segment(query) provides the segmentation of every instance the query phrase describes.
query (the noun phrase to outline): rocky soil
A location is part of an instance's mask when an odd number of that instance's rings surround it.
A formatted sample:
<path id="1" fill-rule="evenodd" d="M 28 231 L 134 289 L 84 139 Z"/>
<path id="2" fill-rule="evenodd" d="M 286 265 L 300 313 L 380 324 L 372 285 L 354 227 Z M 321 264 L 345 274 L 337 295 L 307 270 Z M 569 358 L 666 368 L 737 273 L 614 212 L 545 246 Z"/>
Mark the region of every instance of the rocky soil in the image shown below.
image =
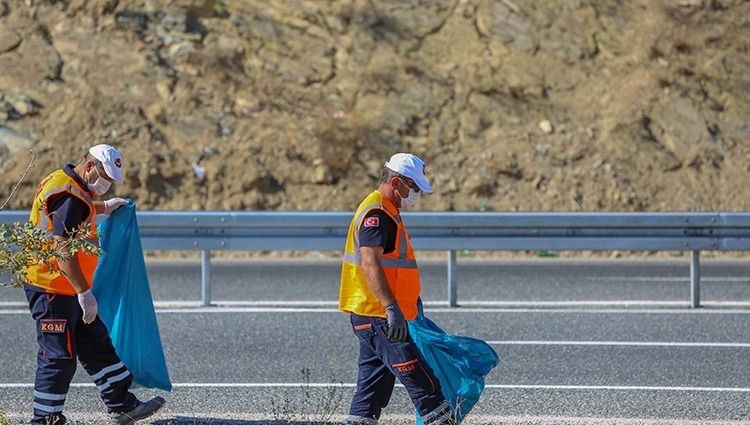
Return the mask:
<path id="1" fill-rule="evenodd" d="M 750 0 L 273 0 L 0 0 L 0 194 L 4 199 L 27 166 L 32 148 L 37 162 L 8 207 L 28 209 L 37 181 L 52 169 L 80 159 L 89 145 L 105 142 L 119 147 L 126 159 L 127 179 L 115 194 L 135 198 L 142 209 L 235 210 L 350 210 L 374 185 L 384 161 L 395 151 L 413 151 L 424 158 L 436 193 L 420 204 L 420 209 L 465 211 L 546 210 L 747 210 L 750 203 Z"/>

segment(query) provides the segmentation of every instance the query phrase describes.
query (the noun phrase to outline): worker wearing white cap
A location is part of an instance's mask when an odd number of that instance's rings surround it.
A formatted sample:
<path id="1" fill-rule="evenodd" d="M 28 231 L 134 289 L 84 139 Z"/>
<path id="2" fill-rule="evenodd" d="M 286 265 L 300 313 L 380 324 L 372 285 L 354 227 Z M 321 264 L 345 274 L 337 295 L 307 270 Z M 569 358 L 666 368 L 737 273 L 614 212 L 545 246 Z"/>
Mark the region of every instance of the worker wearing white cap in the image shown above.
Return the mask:
<path id="1" fill-rule="evenodd" d="M 397 153 L 387 161 L 382 171 L 378 189 L 369 194 L 360 204 L 351 222 L 344 251 L 339 302 L 339 309 L 349 314 L 353 332 L 358 338 L 360 347 L 357 389 L 351 404 L 347 424 L 358 425 L 376 425 L 384 408 L 389 403 L 396 377 L 402 383 L 426 425 L 447 424 L 452 422 L 450 407 L 441 393 L 440 384 L 409 335 L 407 321 L 417 318 L 417 305 L 420 294 L 420 275 L 409 235 L 400 215 L 401 209 L 414 207 L 423 193 L 431 193 L 432 189 L 425 176 L 425 164 L 418 156 L 407 153 Z"/>
<path id="2" fill-rule="evenodd" d="M 165 402 L 160 396 L 146 402 L 140 402 L 129 390 L 133 377 L 116 353 L 104 324 L 97 315 L 97 303 L 91 291 L 94 272 L 98 262 L 97 255 L 78 251 L 69 257 L 27 267 L 26 272 L 27 282 L 24 286 L 31 313 L 37 324 L 38 358 L 35 383 L 32 424 L 64 424 L 66 419 L 63 413 L 66 396 L 79 360 L 98 388 L 102 399 L 115 424 L 131 424 L 156 412 Z M 90 235 L 96 235 L 96 214 L 110 214 L 128 201 L 121 198 L 113 198 L 103 201 L 94 201 L 94 197 L 104 195 L 113 182 L 123 183 L 123 158 L 113 146 L 101 144 L 92 147 L 77 165 L 70 164 L 50 174 L 42 180 L 32 204 L 30 222 L 41 230 L 53 235 L 55 243 L 63 243 L 84 227 Z M 98 244 L 98 240 L 93 238 L 92 243 Z"/>

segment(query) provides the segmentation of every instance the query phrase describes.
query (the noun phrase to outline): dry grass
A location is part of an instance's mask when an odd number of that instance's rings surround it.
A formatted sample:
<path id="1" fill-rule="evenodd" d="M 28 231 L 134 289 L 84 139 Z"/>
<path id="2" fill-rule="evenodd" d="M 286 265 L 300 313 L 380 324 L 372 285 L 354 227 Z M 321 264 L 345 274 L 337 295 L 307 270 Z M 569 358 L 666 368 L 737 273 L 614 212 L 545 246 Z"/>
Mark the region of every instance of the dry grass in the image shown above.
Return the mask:
<path id="1" fill-rule="evenodd" d="M 310 370 L 306 368 L 301 368 L 300 373 L 304 383 L 302 387 L 303 392 L 301 400 L 295 403 L 289 393 L 284 393 L 282 400 L 270 399 L 273 416 L 273 424 L 284 425 L 306 424 L 313 425 L 326 425 L 340 422 L 333 420 L 343 401 L 343 394 L 340 386 L 331 386 L 321 394 L 316 394 L 310 384 Z M 344 385 L 340 382 L 336 382 L 331 371 L 328 382 Z"/>

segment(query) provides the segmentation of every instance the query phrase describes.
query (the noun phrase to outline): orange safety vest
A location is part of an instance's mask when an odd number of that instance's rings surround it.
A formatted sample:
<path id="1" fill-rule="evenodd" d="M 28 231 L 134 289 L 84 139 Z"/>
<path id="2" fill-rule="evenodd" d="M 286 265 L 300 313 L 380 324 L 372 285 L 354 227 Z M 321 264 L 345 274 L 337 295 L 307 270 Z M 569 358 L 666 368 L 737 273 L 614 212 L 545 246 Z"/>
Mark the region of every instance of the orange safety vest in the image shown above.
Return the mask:
<path id="1" fill-rule="evenodd" d="M 413 320 L 417 315 L 417 301 L 420 294 L 420 276 L 410 237 L 395 205 L 378 191 L 374 191 L 364 199 L 359 206 L 349 227 L 344 253 L 340 287 L 339 310 L 365 316 L 386 318 L 386 310 L 369 288 L 366 277 L 361 267 L 359 248 L 359 231 L 366 214 L 375 209 L 380 209 L 387 213 L 397 225 L 396 250 L 383 256 L 382 264 L 389 287 L 406 319 Z"/>
<path id="2" fill-rule="evenodd" d="M 32 206 L 29 219 L 32 224 L 42 230 L 52 233 L 53 229 L 53 222 L 50 216 L 49 206 L 61 195 L 69 194 L 85 202 L 89 207 L 89 214 L 82 224 L 89 226 L 92 235 L 96 236 L 96 212 L 90 192 L 81 188 L 79 184 L 62 170 L 57 170 L 46 177 L 41 183 L 35 196 Z M 59 266 L 56 259 L 52 259 L 51 266 L 47 264 L 39 264 L 26 267 L 26 276 L 29 284 L 42 289 L 46 292 L 64 295 L 75 295 L 76 291 L 67 279 L 59 271 Z M 92 284 L 94 272 L 98 262 L 98 256 L 77 251 L 75 255 L 90 289 Z M 93 239 L 91 243 L 98 244 L 98 239 Z"/>

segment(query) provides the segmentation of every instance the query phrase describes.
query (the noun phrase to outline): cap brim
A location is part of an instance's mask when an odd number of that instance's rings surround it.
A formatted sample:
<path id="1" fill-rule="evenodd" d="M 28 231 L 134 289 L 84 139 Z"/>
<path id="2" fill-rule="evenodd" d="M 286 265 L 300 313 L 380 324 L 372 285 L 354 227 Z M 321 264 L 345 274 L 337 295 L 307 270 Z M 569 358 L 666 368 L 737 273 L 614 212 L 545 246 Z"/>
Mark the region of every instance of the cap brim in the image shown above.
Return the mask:
<path id="1" fill-rule="evenodd" d="M 422 191 L 429 194 L 433 192 L 433 191 L 431 187 L 427 181 L 423 176 L 419 176 L 415 178 L 413 178 L 413 179 L 421 191 Z"/>
<path id="2" fill-rule="evenodd" d="M 102 163 L 105 172 L 109 178 L 118 183 L 123 183 L 123 179 L 121 170 L 117 168 L 114 168 L 110 166 L 106 163 Z"/>

